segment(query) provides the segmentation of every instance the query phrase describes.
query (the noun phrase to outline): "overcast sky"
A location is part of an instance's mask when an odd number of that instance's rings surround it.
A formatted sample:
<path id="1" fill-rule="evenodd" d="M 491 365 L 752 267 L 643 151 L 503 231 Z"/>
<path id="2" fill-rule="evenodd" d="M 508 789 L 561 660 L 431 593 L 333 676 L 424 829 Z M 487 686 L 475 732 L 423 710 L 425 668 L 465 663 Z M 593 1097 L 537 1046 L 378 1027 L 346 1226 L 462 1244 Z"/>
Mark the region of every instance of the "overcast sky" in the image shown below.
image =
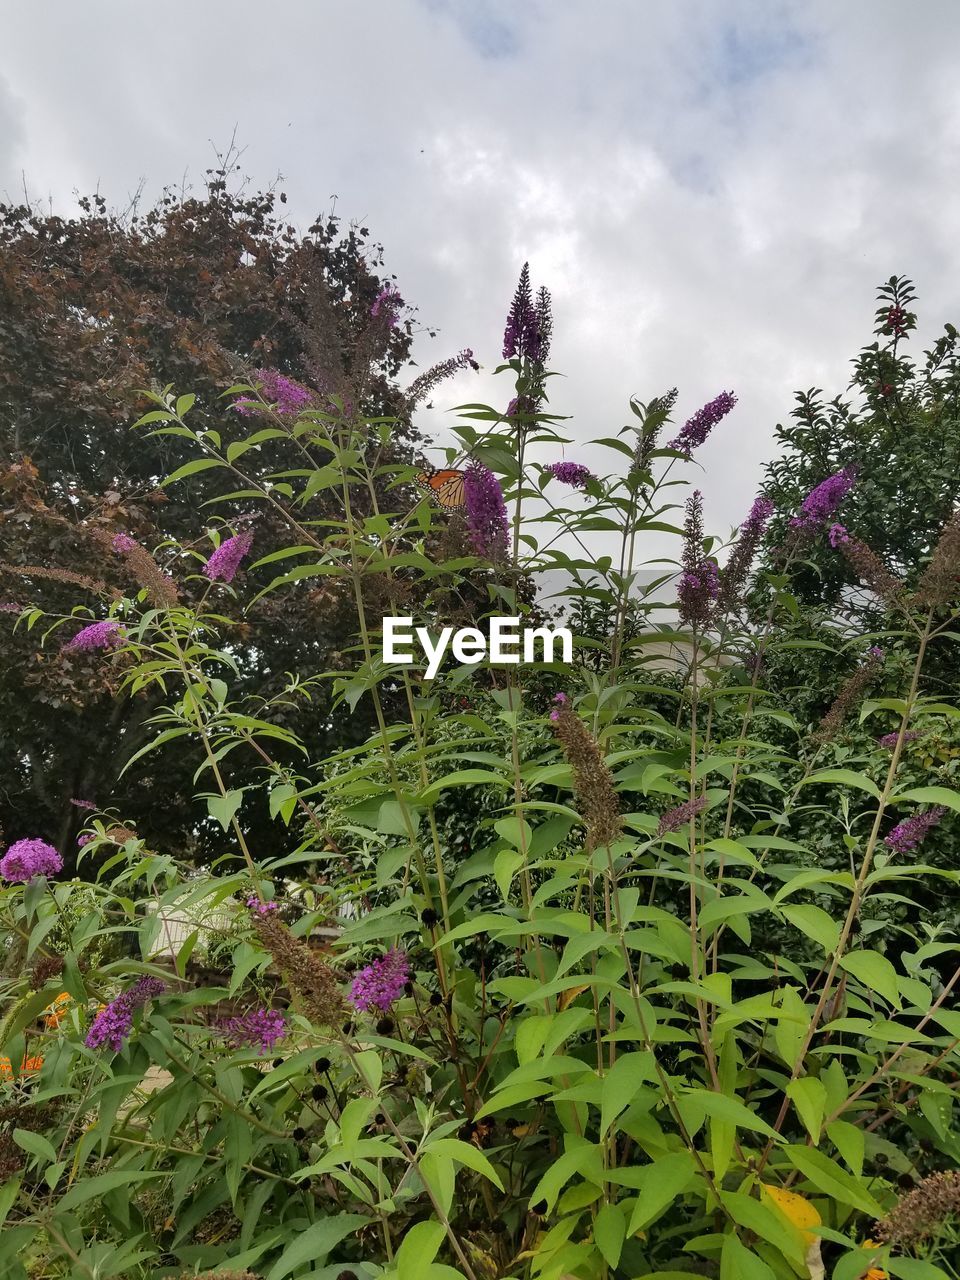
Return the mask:
<path id="1" fill-rule="evenodd" d="M 488 369 L 498 362 L 504 315 L 522 261 L 553 291 L 556 315 L 554 409 L 572 414 L 577 440 L 612 433 L 628 419 L 627 397 L 647 398 L 678 384 L 681 419 L 724 388 L 737 392 L 740 404 L 701 451 L 709 528 L 723 534 L 744 516 L 795 390 L 819 384 L 835 395 L 848 383 L 848 359 L 870 338 L 876 284 L 894 273 L 909 274 L 920 291 L 920 350 L 948 319 L 960 324 L 960 280 L 956 267 L 960 211 L 960 6 L 950 0 L 802 0 L 353 0 L 309 3 L 305 0 L 165 0 L 162 5 L 101 0 L 56 6 L 0 0 L 0 192 L 52 199 L 60 210 L 97 185 L 112 204 L 122 204 L 143 179 L 148 195 L 185 176 L 196 183 L 237 126 L 244 170 L 258 183 L 283 175 L 293 219 L 303 227 L 335 197 L 342 216 L 363 220 L 382 244 L 404 295 L 441 334 L 421 340 L 423 364 L 469 345 Z M 462 374 L 437 403 L 510 397 L 486 374 Z"/>

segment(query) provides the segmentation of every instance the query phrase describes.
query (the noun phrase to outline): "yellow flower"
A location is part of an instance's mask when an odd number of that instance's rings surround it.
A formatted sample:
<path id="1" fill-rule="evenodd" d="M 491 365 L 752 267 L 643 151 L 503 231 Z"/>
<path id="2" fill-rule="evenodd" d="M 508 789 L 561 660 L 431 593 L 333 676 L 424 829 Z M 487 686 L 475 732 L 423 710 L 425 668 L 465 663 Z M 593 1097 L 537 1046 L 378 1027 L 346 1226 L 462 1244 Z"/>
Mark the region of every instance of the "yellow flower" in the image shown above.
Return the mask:
<path id="1" fill-rule="evenodd" d="M 889 1275 L 887 1271 L 879 1267 L 871 1267 L 863 1274 L 861 1280 L 889 1280 Z M 881 1247 L 878 1243 L 870 1239 L 865 1239 L 861 1248 L 868 1249 L 877 1249 Z"/>
<path id="2" fill-rule="evenodd" d="M 68 992 L 61 992 L 45 1011 L 43 1016 L 44 1024 L 47 1029 L 55 1029 L 59 1026 L 66 1011 L 65 1006 L 72 1000 Z"/>

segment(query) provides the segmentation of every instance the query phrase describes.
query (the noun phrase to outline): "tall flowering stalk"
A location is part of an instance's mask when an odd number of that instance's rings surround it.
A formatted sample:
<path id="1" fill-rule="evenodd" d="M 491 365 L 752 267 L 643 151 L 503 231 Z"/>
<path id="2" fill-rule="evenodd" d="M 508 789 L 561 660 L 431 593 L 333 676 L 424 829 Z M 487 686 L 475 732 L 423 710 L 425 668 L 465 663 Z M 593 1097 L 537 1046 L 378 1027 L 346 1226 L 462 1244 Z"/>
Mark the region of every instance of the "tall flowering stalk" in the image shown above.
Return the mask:
<path id="1" fill-rule="evenodd" d="M 682 570 L 678 583 L 678 608 L 681 620 L 689 626 L 701 628 L 709 621 L 720 590 L 718 566 L 715 560 L 704 555 L 704 545 L 702 493 L 696 489 L 687 500 L 683 541 Z"/>
<path id="2" fill-rule="evenodd" d="M 509 522 L 502 490 L 499 482 L 490 470 L 475 459 L 466 470 L 464 477 L 464 491 L 468 529 L 474 552 L 496 563 L 506 558 L 509 538 Z"/>
<path id="3" fill-rule="evenodd" d="M 573 787 L 587 832 L 586 848 L 588 852 L 598 847 L 608 846 L 623 833 L 619 802 L 613 780 L 598 743 L 583 723 L 565 694 L 557 694 L 549 717 L 566 759 L 573 771 Z"/>
<path id="4" fill-rule="evenodd" d="M 762 495 L 756 498 L 746 519 L 740 528 L 739 537 L 720 576 L 720 587 L 718 595 L 718 604 L 721 609 L 729 609 L 738 601 L 749 574 L 759 544 L 774 508 L 773 501 Z"/>
<path id="5" fill-rule="evenodd" d="M 856 481 L 857 471 L 854 466 L 846 466 L 817 485 L 803 500 L 799 513 L 790 520 L 791 526 L 805 532 L 812 532 L 821 526 L 834 515 Z"/>
<path id="6" fill-rule="evenodd" d="M 123 1047 L 132 1029 L 133 1014 L 152 998 L 165 990 L 165 984 L 159 979 L 145 976 L 140 978 L 128 989 L 99 1011 L 87 1034 L 85 1042 L 88 1048 L 96 1049 L 108 1045 L 115 1052 L 119 1052 Z"/>
<path id="7" fill-rule="evenodd" d="M 682 452 L 689 461 L 692 457 L 693 451 L 704 443 L 713 429 L 734 407 L 737 402 L 736 394 L 725 390 L 702 407 L 686 421 L 677 436 L 666 447 Z"/>
<path id="8" fill-rule="evenodd" d="M 392 949 L 382 957 L 363 968 L 353 981 L 349 997 L 351 1004 L 359 1011 L 364 1012 L 373 1008 L 382 1013 L 387 1013 L 401 997 L 411 977 L 407 956 L 402 950 Z"/>

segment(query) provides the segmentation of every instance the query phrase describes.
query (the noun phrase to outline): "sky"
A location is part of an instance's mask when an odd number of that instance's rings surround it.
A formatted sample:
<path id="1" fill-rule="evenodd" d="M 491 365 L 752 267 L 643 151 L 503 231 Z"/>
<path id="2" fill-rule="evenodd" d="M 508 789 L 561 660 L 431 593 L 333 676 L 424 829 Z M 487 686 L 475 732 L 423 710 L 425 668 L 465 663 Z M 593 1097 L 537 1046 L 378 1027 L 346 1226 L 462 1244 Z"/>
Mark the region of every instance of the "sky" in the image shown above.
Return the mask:
<path id="1" fill-rule="evenodd" d="M 504 316 L 523 261 L 555 299 L 552 410 L 571 415 L 568 460 L 598 461 L 584 443 L 626 424 L 630 395 L 646 400 L 677 385 L 680 420 L 722 390 L 734 390 L 740 402 L 698 454 L 709 530 L 723 535 L 746 514 L 798 388 L 844 392 L 853 354 L 871 339 L 876 285 L 894 273 L 911 276 L 919 292 L 918 354 L 950 319 L 960 325 L 960 276 L 954 263 L 960 225 L 960 7 L 951 0 L 801 0 L 277 0 L 269 7 L 243 0 L 166 0 L 162 6 L 107 0 L 52 6 L 0 0 L 0 193 L 70 208 L 75 194 L 97 188 L 118 207 L 142 184 L 148 198 L 170 182 L 202 187 L 203 174 L 236 130 L 243 170 L 255 186 L 282 176 L 292 220 L 304 228 L 335 199 L 338 213 L 370 227 L 403 294 L 438 336 L 418 338 L 416 354 L 423 366 L 469 345 L 485 369 L 448 383 L 420 425 L 446 440 L 450 406 L 469 399 L 505 403 L 511 392 L 489 372 L 499 362 Z"/>

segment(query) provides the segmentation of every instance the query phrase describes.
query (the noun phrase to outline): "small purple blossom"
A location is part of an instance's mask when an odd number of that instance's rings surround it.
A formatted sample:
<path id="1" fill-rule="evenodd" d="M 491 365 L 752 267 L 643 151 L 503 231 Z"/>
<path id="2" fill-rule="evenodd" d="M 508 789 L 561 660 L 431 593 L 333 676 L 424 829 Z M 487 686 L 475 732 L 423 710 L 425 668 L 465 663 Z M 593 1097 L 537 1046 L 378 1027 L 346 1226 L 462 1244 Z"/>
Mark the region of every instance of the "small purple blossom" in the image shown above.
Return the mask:
<path id="1" fill-rule="evenodd" d="M 823 481 L 812 490 L 803 501 L 799 514 L 790 520 L 792 527 L 808 530 L 822 524 L 834 514 L 855 483 L 857 474 L 855 466 L 847 466 Z"/>
<path id="2" fill-rule="evenodd" d="M 286 1033 L 286 1021 L 279 1011 L 262 1008 L 251 1009 L 224 1022 L 221 1029 L 228 1043 L 233 1047 L 237 1048 L 245 1046 L 258 1048 L 262 1053 L 272 1050 Z"/>
<path id="3" fill-rule="evenodd" d="M 878 646 L 872 646 L 867 651 L 867 657 L 876 661 L 881 661 L 885 659 L 885 653 L 884 649 Z"/>
<path id="4" fill-rule="evenodd" d="M 21 839 L 10 846 L 0 861 L 0 877 L 12 883 L 26 883 L 39 876 L 49 876 L 60 872 L 63 867 L 63 860 L 58 850 L 48 843 L 40 839 Z"/>
<path id="5" fill-rule="evenodd" d="M 252 532 L 245 531 L 223 541 L 210 557 L 202 571 L 211 581 L 222 581 L 228 584 L 232 582 L 244 557 L 249 553 L 253 542 Z"/>
<path id="6" fill-rule="evenodd" d="M 82 848 L 87 844 L 96 839 L 96 833 L 83 833 L 77 837 L 77 845 Z"/>
<path id="7" fill-rule="evenodd" d="M 692 417 L 687 420 L 676 437 L 668 443 L 668 448 L 681 451 L 689 461 L 692 456 L 693 450 L 704 443 L 712 430 L 733 408 L 737 402 L 736 394 L 725 390 L 698 410 Z"/>
<path id="8" fill-rule="evenodd" d="M 97 810 L 97 805 L 93 802 L 86 799 L 72 798 L 70 802 L 72 805 L 80 809 L 87 810 Z"/>
<path id="9" fill-rule="evenodd" d="M 556 479 L 577 489 L 584 489 L 588 481 L 594 477 L 592 471 L 586 466 L 572 462 L 561 461 L 548 465 L 545 469 Z"/>
<path id="10" fill-rule="evenodd" d="M 273 901 L 262 901 L 253 894 L 246 901 L 246 905 L 252 910 L 261 915 L 265 915 L 271 912 L 279 909 L 279 904 Z"/>
<path id="11" fill-rule="evenodd" d="M 118 996 L 97 1014 L 86 1036 L 85 1043 L 88 1048 L 97 1049 L 106 1044 L 116 1053 L 121 1050 L 132 1029 L 133 1015 L 136 1010 L 146 1004 L 148 1000 L 164 991 L 167 987 L 159 979 L 144 976 L 138 979 L 129 989 Z"/>
<path id="12" fill-rule="evenodd" d="M 657 830 L 657 836 L 660 837 L 669 832 L 677 832 L 693 818 L 701 813 L 707 807 L 707 796 L 698 796 L 661 815 Z"/>
<path id="13" fill-rule="evenodd" d="M 754 501 L 746 519 L 740 527 L 740 533 L 744 536 L 758 536 L 762 534 L 768 521 L 774 510 L 775 506 L 773 500 L 761 494 Z"/>
<path id="14" fill-rule="evenodd" d="M 475 553 L 493 561 L 503 559 L 507 553 L 509 528 L 506 508 L 501 486 L 489 468 L 474 460 L 466 470 L 464 477 L 464 492 L 469 533 Z"/>
<path id="15" fill-rule="evenodd" d="M 849 534 L 845 526 L 839 523 L 833 523 L 830 527 L 828 536 L 831 547 L 835 549 L 844 544 L 850 541 Z"/>
<path id="16" fill-rule="evenodd" d="M 124 554 L 128 553 L 136 548 L 138 544 L 134 539 L 127 534 L 122 532 L 115 535 L 111 544 L 113 550 L 120 554 Z"/>
<path id="17" fill-rule="evenodd" d="M 554 709 L 549 712 L 549 719 L 554 722 L 558 721 L 560 717 L 560 712 L 563 706 L 569 703 L 569 698 L 564 692 L 558 692 L 552 700 L 555 705 Z"/>
<path id="18" fill-rule="evenodd" d="M 370 310 L 371 318 L 378 318 L 382 313 L 390 328 L 394 328 L 398 322 L 398 314 L 404 303 L 403 299 L 398 290 L 392 284 L 388 284 L 380 290 Z"/>
<path id="19" fill-rule="evenodd" d="M 280 416 L 295 416 L 314 401 L 314 393 L 277 370 L 263 368 L 255 371 L 263 399 L 274 406 Z M 245 417 L 264 411 L 264 405 L 258 401 L 242 398 L 233 402 L 231 408 Z"/>
<path id="20" fill-rule="evenodd" d="M 899 731 L 894 731 L 878 737 L 877 742 L 880 747 L 891 749 L 895 747 L 900 736 Z M 919 730 L 908 730 L 903 735 L 903 743 L 912 742 L 919 738 L 921 734 Z"/>
<path id="21" fill-rule="evenodd" d="M 115 648 L 123 642 L 124 633 L 118 622 L 107 620 L 89 625 L 76 634 L 67 644 L 65 648 L 72 651 L 97 651 Z"/>
<path id="22" fill-rule="evenodd" d="M 938 825 L 947 810 L 942 806 L 935 806 L 930 809 L 898 824 L 885 838 L 886 845 L 898 854 L 911 851 L 923 840 L 931 828 Z"/>
<path id="23" fill-rule="evenodd" d="M 358 1011 L 362 1012 L 375 1008 L 381 1012 L 387 1012 L 403 994 L 405 986 L 411 980 L 407 954 L 401 950 L 391 949 L 384 956 L 363 968 L 353 981 L 349 997 L 350 1001 Z"/>
<path id="24" fill-rule="evenodd" d="M 9 613 L 18 613 L 22 612 L 23 606 L 13 601 L 8 601 L 4 602 L 0 602 L 0 612 Z"/>

